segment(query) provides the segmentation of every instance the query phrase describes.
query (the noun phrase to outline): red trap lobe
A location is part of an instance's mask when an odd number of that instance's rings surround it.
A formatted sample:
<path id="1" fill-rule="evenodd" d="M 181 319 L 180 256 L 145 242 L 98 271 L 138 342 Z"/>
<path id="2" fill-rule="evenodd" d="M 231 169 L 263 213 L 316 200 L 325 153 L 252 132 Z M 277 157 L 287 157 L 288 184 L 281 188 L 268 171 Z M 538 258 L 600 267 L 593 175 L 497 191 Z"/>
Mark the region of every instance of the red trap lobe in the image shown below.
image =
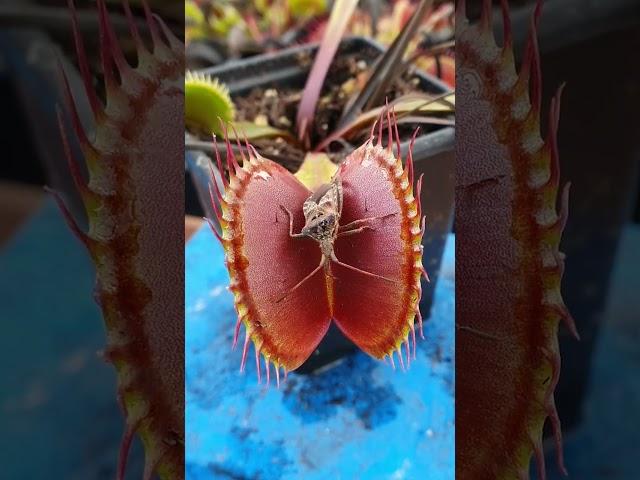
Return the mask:
<path id="1" fill-rule="evenodd" d="M 415 356 L 415 316 L 419 318 L 420 278 L 423 274 L 421 240 L 424 232 L 418 193 L 414 194 L 412 158 L 410 154 L 405 168 L 392 147 L 400 142 L 394 116 L 386 110 L 388 146 L 382 146 L 383 124 L 379 120 L 377 141 L 373 136 L 344 160 L 330 183 L 314 194 L 286 169 L 259 154 L 248 143 L 242 153 L 242 164 L 225 137 L 228 178 L 223 180 L 223 192 L 213 181 L 212 200 L 221 231 L 211 222 L 212 229 L 223 246 L 238 318 L 234 345 L 243 322 L 247 334 L 241 363 L 244 369 L 249 340 L 253 341 L 260 376 L 259 353 L 264 357 L 267 375 L 272 362 L 279 384 L 279 369 L 283 367 L 285 373 L 300 366 L 318 346 L 333 320 L 346 336 L 368 354 L 380 359 L 398 354 L 402 367 L 410 365 L 412 344 Z M 221 156 L 216 146 L 218 171 L 223 172 Z"/>

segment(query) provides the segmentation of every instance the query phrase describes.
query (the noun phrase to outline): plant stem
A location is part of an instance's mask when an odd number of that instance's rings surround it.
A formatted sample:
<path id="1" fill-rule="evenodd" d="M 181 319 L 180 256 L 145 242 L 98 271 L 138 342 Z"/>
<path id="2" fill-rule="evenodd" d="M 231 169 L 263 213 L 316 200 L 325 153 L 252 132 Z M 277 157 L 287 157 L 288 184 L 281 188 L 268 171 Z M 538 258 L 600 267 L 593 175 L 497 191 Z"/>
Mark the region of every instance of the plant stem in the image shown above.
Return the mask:
<path id="1" fill-rule="evenodd" d="M 336 0 L 333 6 L 327 27 L 317 53 L 305 86 L 299 106 L 296 123 L 297 127 L 298 137 L 309 148 L 309 138 L 308 133 L 312 125 L 318 100 L 330 65 L 334 58 L 349 21 L 357 5 L 358 0 Z"/>
<path id="2" fill-rule="evenodd" d="M 380 59 L 376 63 L 366 84 L 356 99 L 344 113 L 338 124 L 339 129 L 352 121 L 361 112 L 370 108 L 380 100 L 387 88 L 397 76 L 398 65 L 400 65 L 409 43 L 419 26 L 425 14 L 434 0 L 421 0 L 412 17 Z"/>

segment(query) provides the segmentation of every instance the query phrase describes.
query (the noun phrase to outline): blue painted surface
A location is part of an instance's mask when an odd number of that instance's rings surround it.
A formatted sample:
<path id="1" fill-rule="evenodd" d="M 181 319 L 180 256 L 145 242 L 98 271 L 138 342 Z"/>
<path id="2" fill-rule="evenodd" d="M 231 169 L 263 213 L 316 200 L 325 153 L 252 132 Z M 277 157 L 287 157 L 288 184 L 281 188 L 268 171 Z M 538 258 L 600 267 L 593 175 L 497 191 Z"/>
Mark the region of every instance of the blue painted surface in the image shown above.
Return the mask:
<path id="1" fill-rule="evenodd" d="M 223 261 L 222 250 L 207 227 L 199 231 L 188 244 L 185 255 L 186 355 L 186 470 L 188 479 L 316 480 L 323 479 L 412 479 L 449 480 L 454 478 L 454 239 L 448 241 L 441 276 L 438 282 L 432 314 L 425 326 L 425 340 L 418 340 L 417 358 L 408 372 L 395 371 L 387 364 L 375 360 L 363 353 L 356 353 L 329 369 L 314 375 L 291 374 L 278 391 L 273 384 L 269 389 L 257 384 L 254 362 L 249 361 L 245 375 L 238 373 L 242 349 L 231 350 L 232 335 L 236 317 L 231 294 L 227 291 L 228 277 Z"/>

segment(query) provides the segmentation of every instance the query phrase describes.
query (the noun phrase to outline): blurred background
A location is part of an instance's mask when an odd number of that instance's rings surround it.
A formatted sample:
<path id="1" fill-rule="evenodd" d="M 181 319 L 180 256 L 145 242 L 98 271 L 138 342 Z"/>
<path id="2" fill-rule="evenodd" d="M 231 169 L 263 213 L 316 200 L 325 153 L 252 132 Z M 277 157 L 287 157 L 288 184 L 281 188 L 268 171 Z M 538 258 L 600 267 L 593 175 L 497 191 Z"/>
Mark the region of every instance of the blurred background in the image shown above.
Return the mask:
<path id="1" fill-rule="evenodd" d="M 105 345 L 105 332 L 101 313 L 93 299 L 94 269 L 86 250 L 69 230 L 51 196 L 43 191 L 44 184 L 60 190 L 81 226 L 86 221 L 81 203 L 74 189 L 64 155 L 56 114 L 56 104 L 63 104 L 59 61 L 67 75 L 83 122 L 91 132 L 90 112 L 78 70 L 67 0 L 22 1 L 0 1 L 0 242 L 0 319 L 4 328 L 0 337 L 0 422 L 4 434 L 0 444 L 1 477 L 8 479 L 114 479 L 123 428 L 123 415 L 116 399 L 116 379 L 113 366 L 103 361 L 100 354 Z M 96 1 L 76 0 L 79 28 L 86 44 L 90 67 L 94 76 L 99 72 L 98 33 L 98 15 Z M 151 1 L 152 8 L 164 17 L 176 34 L 183 38 L 183 2 Z M 133 46 L 120 1 L 107 1 L 115 28 L 128 58 L 134 58 Z M 143 450 L 136 440 L 130 457 L 129 478 L 142 478 Z M 144 38 L 146 32 L 140 1 L 131 0 L 131 5 Z M 101 95 L 102 84 L 96 81 L 96 87 Z"/>
<path id="2" fill-rule="evenodd" d="M 640 107 L 640 66 L 636 53 L 640 45 L 640 3 L 636 0 L 546 0 L 539 26 L 539 45 L 542 62 L 543 100 L 548 102 L 560 84 L 567 82 L 562 98 L 559 140 L 561 183 L 571 181 L 569 218 L 560 248 L 567 255 L 565 275 L 562 284 L 563 297 L 576 322 L 582 341 L 576 342 L 566 329 L 560 328 L 561 374 L 555 397 L 565 439 L 565 462 L 572 479 L 637 479 L 637 460 L 640 450 L 636 427 L 640 420 L 640 311 L 640 207 L 638 192 L 640 184 L 640 123 L 636 120 Z M 516 52 L 523 52 L 534 1 L 510 1 Z M 547 445 L 547 468 L 551 478 L 563 478 L 555 466 L 555 451 L 549 438 Z M 494 29 L 498 38 L 502 37 L 499 2 L 494 2 Z M 481 1 L 467 2 L 471 18 L 478 18 Z"/>

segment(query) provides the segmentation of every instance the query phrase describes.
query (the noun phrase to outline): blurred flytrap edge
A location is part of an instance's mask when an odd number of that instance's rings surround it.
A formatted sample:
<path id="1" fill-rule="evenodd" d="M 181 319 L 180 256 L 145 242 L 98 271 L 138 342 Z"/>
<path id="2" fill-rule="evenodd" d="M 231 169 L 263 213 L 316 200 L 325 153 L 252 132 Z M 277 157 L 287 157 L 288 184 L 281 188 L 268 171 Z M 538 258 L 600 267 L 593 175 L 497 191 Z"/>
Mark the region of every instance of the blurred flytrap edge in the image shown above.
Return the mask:
<path id="1" fill-rule="evenodd" d="M 131 34 L 137 48 L 137 66 L 133 67 L 125 59 L 111 25 L 104 0 L 98 0 L 102 68 L 106 97 L 103 102 L 96 93 L 78 24 L 74 3 L 69 2 L 80 70 L 94 117 L 95 130 L 91 136 L 81 125 L 72 93 L 66 81 L 66 106 L 85 161 L 79 163 L 71 151 L 63 117 L 59 112 L 61 132 L 71 172 L 84 203 L 89 223 L 87 232 L 81 229 L 67 209 L 61 192 L 52 192 L 72 229 L 88 250 L 96 266 L 95 298 L 103 313 L 107 334 L 104 358 L 115 365 L 118 376 L 118 395 L 126 420 L 116 478 L 123 479 L 130 444 L 135 434 L 139 434 L 144 445 L 146 458 L 143 478 L 150 479 L 156 472 L 164 479 L 184 478 L 184 332 L 184 298 L 175 291 L 175 285 L 180 284 L 184 269 L 183 260 L 179 254 L 183 248 L 183 207 L 178 200 L 182 197 L 182 145 L 174 140 L 182 138 L 183 116 L 184 46 L 142 2 L 153 48 L 145 47 L 126 0 L 124 6 Z"/>
<path id="2" fill-rule="evenodd" d="M 299 367 L 314 352 L 333 320 L 343 333 L 364 351 L 378 359 L 389 358 L 393 366 L 395 352 L 403 369 L 411 363 L 411 345 L 415 357 L 416 345 L 414 321 L 416 317 L 422 334 L 422 318 L 420 314 L 421 276 L 426 273 L 422 264 L 422 239 L 424 228 L 419 192 L 423 177 L 418 180 L 414 198 L 414 169 L 410 150 L 404 169 L 400 155 L 400 140 L 395 119 L 386 109 L 388 146 L 382 147 L 383 117 L 379 118 L 377 142 L 372 128 L 370 138 L 343 161 L 332 178 L 323 178 L 324 184 L 314 193 L 282 166 L 263 157 L 246 141 L 244 149 L 238 144 L 242 162 L 240 166 L 225 130 L 226 156 L 229 179 L 223 176 L 223 192 L 219 186 L 212 166 L 211 203 L 222 231 L 210 220 L 211 229 L 223 246 L 238 318 L 234 336 L 235 347 L 243 323 L 245 327 L 241 372 L 246 362 L 250 340 L 254 345 L 256 366 L 259 382 L 261 378 L 260 356 L 263 360 L 268 383 L 272 364 L 279 387 L 281 368 L 285 374 Z M 224 171 L 216 142 L 216 160 L 219 173 Z"/>
<path id="3" fill-rule="evenodd" d="M 504 39 L 503 46 L 497 46 L 492 30 L 491 0 L 484 0 L 480 22 L 469 25 L 463 0 L 457 6 L 457 84 L 462 99 L 457 120 L 460 135 L 456 144 L 457 182 L 456 226 L 459 239 L 456 254 L 461 261 L 457 264 L 457 397 L 457 476 L 462 479 L 484 480 L 529 478 L 529 464 L 533 454 L 537 465 L 538 479 L 546 478 L 542 441 L 544 423 L 549 418 L 554 431 L 560 471 L 564 471 L 560 422 L 553 397 L 560 373 L 560 355 L 557 336 L 560 321 L 564 321 L 574 336 L 578 336 L 573 320 L 563 302 L 560 289 L 565 261 L 559 245 L 568 214 L 568 184 L 560 194 L 560 212 L 556 210 L 559 188 L 559 159 L 557 143 L 561 88 L 551 101 L 547 133 L 543 139 L 540 132 L 541 104 L 541 75 L 536 30 L 542 7 L 540 0 L 532 17 L 527 45 L 519 72 L 515 66 L 508 2 L 502 0 Z"/>

